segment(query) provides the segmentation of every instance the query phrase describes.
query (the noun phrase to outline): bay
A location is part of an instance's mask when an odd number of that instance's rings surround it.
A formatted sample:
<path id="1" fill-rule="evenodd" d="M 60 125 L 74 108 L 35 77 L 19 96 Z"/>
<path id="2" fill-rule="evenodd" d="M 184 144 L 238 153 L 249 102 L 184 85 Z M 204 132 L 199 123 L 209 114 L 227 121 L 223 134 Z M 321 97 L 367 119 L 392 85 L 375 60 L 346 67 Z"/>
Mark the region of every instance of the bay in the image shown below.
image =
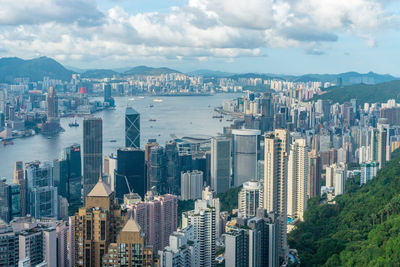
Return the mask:
<path id="1" fill-rule="evenodd" d="M 171 133 L 179 137 L 197 135 L 206 135 L 213 136 L 223 132 L 223 127 L 232 124 L 224 118 L 221 122 L 217 119 L 213 119 L 214 108 L 222 105 L 223 100 L 231 100 L 241 94 L 218 94 L 210 96 L 198 96 L 154 97 L 146 96 L 143 98 L 135 97 L 116 97 L 116 110 L 105 110 L 92 115 L 103 119 L 103 156 L 115 153 L 117 149 L 125 145 L 125 138 L 124 133 L 125 129 L 124 120 L 125 109 L 128 105 L 131 106 L 139 112 L 141 116 L 141 145 L 143 148 L 148 139 L 157 139 L 159 144 L 164 145 L 166 141 L 171 140 Z M 0 176 L 12 182 L 14 161 L 20 161 L 27 162 L 37 160 L 43 161 L 47 160 L 52 161 L 60 156 L 63 149 L 64 148 L 75 143 L 82 144 L 83 122 L 83 118 L 78 116 L 77 121 L 80 125 L 79 127 L 69 127 L 70 118 L 61 118 L 61 126 L 66 130 L 50 139 L 40 134 L 32 137 L 17 139 L 13 140 L 15 145 L 0 146 Z M 160 98 L 163 102 L 154 102 L 154 98 Z M 149 121 L 151 119 L 157 121 Z"/>

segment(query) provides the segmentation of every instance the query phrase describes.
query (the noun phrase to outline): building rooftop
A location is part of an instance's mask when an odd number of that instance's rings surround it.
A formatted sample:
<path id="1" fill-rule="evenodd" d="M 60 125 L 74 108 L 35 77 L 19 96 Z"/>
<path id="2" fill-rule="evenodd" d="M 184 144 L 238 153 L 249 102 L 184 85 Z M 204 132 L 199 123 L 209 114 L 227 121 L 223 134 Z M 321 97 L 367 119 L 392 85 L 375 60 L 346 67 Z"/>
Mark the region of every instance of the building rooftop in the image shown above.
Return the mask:
<path id="1" fill-rule="evenodd" d="M 98 182 L 93 188 L 87 196 L 90 197 L 106 197 L 110 196 L 113 191 L 111 189 L 109 185 L 102 181 L 102 180 L 101 176 Z"/>
<path id="2" fill-rule="evenodd" d="M 139 115 L 139 114 L 136 110 L 131 107 L 127 107 L 126 110 L 126 115 Z"/>
<path id="3" fill-rule="evenodd" d="M 141 229 L 138 223 L 132 218 L 130 218 L 125 225 L 121 231 L 124 232 L 140 232 L 141 230 Z"/>

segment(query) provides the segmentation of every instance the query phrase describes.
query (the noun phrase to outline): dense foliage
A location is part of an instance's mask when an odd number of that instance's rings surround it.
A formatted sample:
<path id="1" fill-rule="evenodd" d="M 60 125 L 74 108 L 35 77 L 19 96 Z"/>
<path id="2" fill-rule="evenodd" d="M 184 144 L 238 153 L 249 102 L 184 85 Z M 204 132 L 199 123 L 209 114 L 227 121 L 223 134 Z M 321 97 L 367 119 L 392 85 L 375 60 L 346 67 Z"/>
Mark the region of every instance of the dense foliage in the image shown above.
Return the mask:
<path id="1" fill-rule="evenodd" d="M 238 207 L 238 194 L 242 187 L 243 186 L 239 186 L 239 187 L 232 188 L 227 191 L 228 192 L 223 193 L 219 193 L 217 196 L 220 200 L 220 211 L 227 211 L 231 214 L 233 209 L 237 209 Z"/>
<path id="2" fill-rule="evenodd" d="M 335 198 L 336 204 L 320 204 L 320 200 L 316 198 L 310 200 L 308 208 L 305 214 L 305 221 L 298 224 L 296 230 L 292 231 L 288 237 L 289 246 L 298 250 L 302 266 L 400 266 L 400 155 L 399 151 L 394 151 L 392 159 L 386 167 L 379 171 L 377 177 L 360 188 L 358 178 L 348 179 L 346 186 L 346 193 Z"/>
<path id="3" fill-rule="evenodd" d="M 400 101 L 400 80 L 394 80 L 387 82 L 373 85 L 361 84 L 347 86 L 335 87 L 330 88 L 327 92 L 321 95 L 315 96 L 312 100 L 322 99 L 327 100 L 332 100 L 335 102 L 341 103 L 348 102 L 352 99 L 357 99 L 360 104 L 369 103 L 382 102 L 386 102 L 390 99 L 396 99 L 396 101 Z"/>

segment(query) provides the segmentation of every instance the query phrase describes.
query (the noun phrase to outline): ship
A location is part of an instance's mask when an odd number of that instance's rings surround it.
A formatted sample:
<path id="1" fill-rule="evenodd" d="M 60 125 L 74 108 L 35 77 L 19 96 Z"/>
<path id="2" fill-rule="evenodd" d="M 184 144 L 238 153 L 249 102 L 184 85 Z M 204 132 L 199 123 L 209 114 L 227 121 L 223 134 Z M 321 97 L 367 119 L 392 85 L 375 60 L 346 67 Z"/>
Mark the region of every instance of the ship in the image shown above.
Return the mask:
<path id="1" fill-rule="evenodd" d="M 221 115 L 213 115 L 212 118 L 222 119 L 224 117 Z"/>
<path id="2" fill-rule="evenodd" d="M 68 123 L 69 127 L 79 127 L 79 123 L 75 120 L 74 121 L 69 123 L 69 125 Z"/>
<path id="3" fill-rule="evenodd" d="M 154 107 L 154 105 L 150 104 L 149 106 L 150 108 Z"/>
<path id="4" fill-rule="evenodd" d="M 155 122 L 156 120 L 157 119 L 152 119 L 152 118 L 148 120 L 151 122 Z"/>
<path id="5" fill-rule="evenodd" d="M 156 99 L 153 100 L 153 102 L 155 102 L 160 103 L 164 101 L 161 99 L 156 98 Z"/>

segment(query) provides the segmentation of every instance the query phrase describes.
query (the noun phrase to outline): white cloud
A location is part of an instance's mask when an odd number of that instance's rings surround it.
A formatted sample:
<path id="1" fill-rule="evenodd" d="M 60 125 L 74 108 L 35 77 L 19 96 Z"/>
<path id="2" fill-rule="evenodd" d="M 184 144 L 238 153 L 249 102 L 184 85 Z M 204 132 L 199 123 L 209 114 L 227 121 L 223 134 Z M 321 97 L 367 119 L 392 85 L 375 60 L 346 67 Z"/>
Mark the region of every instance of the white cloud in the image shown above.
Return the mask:
<path id="1" fill-rule="evenodd" d="M 42 55 L 52 56 L 62 61 L 75 62 L 101 62 L 114 61 L 127 62 L 137 59 L 151 59 L 160 60 L 173 58 L 177 60 L 194 59 L 203 61 L 213 58 L 222 58 L 229 60 L 239 57 L 255 57 L 264 56 L 262 49 L 281 47 L 301 47 L 309 54 L 324 54 L 322 43 L 337 42 L 339 34 L 355 35 L 366 40 L 368 46 L 375 46 L 374 33 L 388 26 L 399 17 L 387 13 L 379 0 L 250 0 L 246 1 L 226 0 L 189 0 L 186 6 L 172 8 L 166 13 L 152 12 L 132 14 L 120 7 L 116 6 L 108 10 L 100 11 L 94 0 L 0 0 L 2 8 L 0 12 L 0 55 L 31 57 Z"/>

